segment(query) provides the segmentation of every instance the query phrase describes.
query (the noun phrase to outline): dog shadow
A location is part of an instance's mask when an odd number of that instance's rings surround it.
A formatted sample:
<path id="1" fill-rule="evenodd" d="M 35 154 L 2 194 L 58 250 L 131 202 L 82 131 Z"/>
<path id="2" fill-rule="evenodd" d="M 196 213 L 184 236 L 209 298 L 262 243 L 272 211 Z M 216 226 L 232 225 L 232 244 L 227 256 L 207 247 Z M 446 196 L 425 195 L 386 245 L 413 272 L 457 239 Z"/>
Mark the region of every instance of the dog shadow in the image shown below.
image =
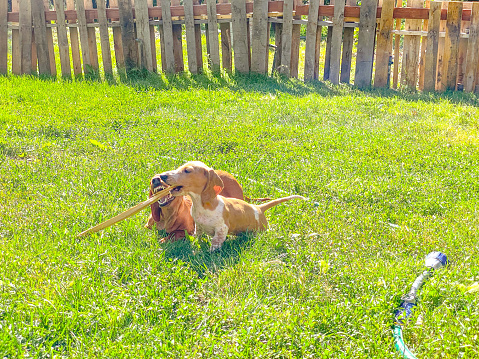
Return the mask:
<path id="1" fill-rule="evenodd" d="M 181 261 L 187 263 L 191 269 L 197 273 L 201 279 L 209 274 L 213 274 L 225 268 L 233 266 L 240 260 L 242 253 L 250 248 L 254 244 L 255 233 L 244 233 L 237 236 L 227 238 L 220 249 L 210 253 L 210 244 L 208 238 L 204 236 L 199 238 L 193 237 L 188 237 L 178 241 L 173 242 L 169 242 L 162 244 L 162 248 L 165 254 L 165 258 L 172 261 Z"/>

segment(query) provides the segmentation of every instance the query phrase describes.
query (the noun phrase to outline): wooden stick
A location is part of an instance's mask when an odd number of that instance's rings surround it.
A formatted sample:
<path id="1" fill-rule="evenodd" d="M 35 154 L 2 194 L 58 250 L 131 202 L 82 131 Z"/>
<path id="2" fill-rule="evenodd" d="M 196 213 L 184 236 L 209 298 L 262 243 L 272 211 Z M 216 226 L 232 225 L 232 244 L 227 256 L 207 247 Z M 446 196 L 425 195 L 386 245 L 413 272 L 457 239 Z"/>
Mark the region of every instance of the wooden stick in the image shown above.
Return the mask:
<path id="1" fill-rule="evenodd" d="M 137 205 L 132 207 L 118 215 L 84 231 L 78 234 L 77 237 L 85 236 L 89 234 L 94 233 L 111 226 L 127 218 L 132 216 L 142 210 L 146 207 L 158 201 L 163 197 L 169 193 L 172 187 L 167 188 L 162 190 L 153 195 L 152 197 L 145 201 L 140 203 Z"/>

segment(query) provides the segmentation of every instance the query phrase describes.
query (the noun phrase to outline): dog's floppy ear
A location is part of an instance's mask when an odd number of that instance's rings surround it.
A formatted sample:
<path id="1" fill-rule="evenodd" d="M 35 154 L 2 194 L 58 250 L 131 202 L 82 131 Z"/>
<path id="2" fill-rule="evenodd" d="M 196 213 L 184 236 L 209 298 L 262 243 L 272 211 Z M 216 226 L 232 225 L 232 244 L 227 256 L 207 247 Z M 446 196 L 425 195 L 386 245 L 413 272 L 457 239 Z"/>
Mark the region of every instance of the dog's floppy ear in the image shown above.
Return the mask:
<path id="1" fill-rule="evenodd" d="M 223 190 L 224 186 L 223 182 L 221 179 L 213 169 L 208 169 L 206 175 L 207 179 L 205 187 L 201 194 L 201 198 L 203 207 L 208 207 L 210 202 Z"/>
<path id="2" fill-rule="evenodd" d="M 152 217 L 153 218 L 155 222 L 159 222 L 161 218 L 161 209 L 158 203 L 159 202 L 155 202 L 150 205 Z M 149 195 L 150 199 L 153 195 L 153 193 L 150 188 L 149 193 Z"/>

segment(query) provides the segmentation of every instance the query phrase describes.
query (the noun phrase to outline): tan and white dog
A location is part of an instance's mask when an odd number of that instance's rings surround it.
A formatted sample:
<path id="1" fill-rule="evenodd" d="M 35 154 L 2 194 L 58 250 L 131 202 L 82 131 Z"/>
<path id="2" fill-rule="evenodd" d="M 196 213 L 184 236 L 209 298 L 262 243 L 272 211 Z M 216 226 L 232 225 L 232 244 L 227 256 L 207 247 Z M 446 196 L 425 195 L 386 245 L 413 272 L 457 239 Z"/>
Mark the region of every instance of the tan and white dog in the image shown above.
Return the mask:
<path id="1" fill-rule="evenodd" d="M 211 251 L 219 249 L 226 238 L 227 234 L 236 235 L 240 233 L 262 231 L 267 229 L 268 224 L 264 212 L 268 209 L 280 203 L 298 198 L 305 199 L 301 196 L 295 195 L 278 199 L 259 205 L 250 204 L 242 200 L 234 198 L 227 198 L 219 195 L 224 186 L 221 179 L 213 169 L 198 161 L 186 163 L 176 170 L 165 172 L 160 175 L 161 180 L 171 186 L 176 187 L 170 192 L 174 196 L 188 195 L 192 202 L 191 214 L 196 224 L 196 234 L 205 233 L 213 237 Z"/>

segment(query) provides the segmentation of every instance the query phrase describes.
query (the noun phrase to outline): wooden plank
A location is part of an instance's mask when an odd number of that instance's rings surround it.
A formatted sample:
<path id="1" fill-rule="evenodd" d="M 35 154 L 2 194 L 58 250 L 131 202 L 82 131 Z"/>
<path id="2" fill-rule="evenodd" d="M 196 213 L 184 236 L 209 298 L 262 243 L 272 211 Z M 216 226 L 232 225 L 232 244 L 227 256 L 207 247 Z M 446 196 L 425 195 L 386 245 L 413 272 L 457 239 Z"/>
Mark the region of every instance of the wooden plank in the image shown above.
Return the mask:
<path id="1" fill-rule="evenodd" d="M 95 27 L 87 27 L 88 41 L 89 44 L 90 58 L 92 68 L 93 68 L 97 73 L 99 69 L 98 54 L 96 36 L 96 32 Z M 89 10 L 93 9 L 93 5 L 92 0 L 84 0 L 84 6 L 85 10 Z M 93 23 L 93 20 L 91 20 L 87 19 L 87 23 Z"/>
<path id="2" fill-rule="evenodd" d="M 301 24 L 293 24 L 292 35 L 291 51 L 290 70 L 290 76 L 294 78 L 298 78 L 299 64 L 299 54 L 300 42 Z M 295 10 L 298 6 L 302 5 L 302 0 L 293 0 L 293 10 Z M 301 16 L 296 14 L 292 19 L 301 19 Z"/>
<path id="3" fill-rule="evenodd" d="M 458 63 L 457 74 L 457 85 L 458 83 L 457 90 L 463 90 L 464 86 L 464 79 L 466 68 L 466 59 L 467 53 L 468 39 L 464 38 L 460 36 L 459 41 L 458 56 L 457 65 Z M 464 33 L 468 32 L 470 23 L 469 21 L 461 21 L 460 33 Z M 463 10 L 471 10 L 473 3 L 471 2 L 463 2 Z"/>
<path id="4" fill-rule="evenodd" d="M 318 26 L 318 22 L 319 0 L 311 0 L 308 15 L 308 21 L 306 35 L 305 59 L 304 72 L 304 81 L 310 81 L 314 79 L 315 52 L 316 48 L 316 37 Z"/>
<path id="5" fill-rule="evenodd" d="M 46 29 L 46 35 L 49 54 L 50 64 L 50 71 L 52 76 L 56 77 L 57 73 L 55 55 L 53 36 L 52 27 L 47 26 Z M 43 0 L 44 8 L 45 11 L 49 11 L 49 0 Z M 45 15 L 46 23 L 49 24 L 51 23 L 52 19 L 46 19 L 46 13 Z"/>
<path id="6" fill-rule="evenodd" d="M 421 37 L 414 35 L 405 35 L 404 40 L 404 46 L 401 76 L 401 84 L 407 88 L 415 90 L 418 82 L 418 70 L 420 54 L 420 43 Z M 422 24 L 422 20 L 413 20 L 407 19 L 405 23 L 405 30 L 417 31 L 421 30 Z M 418 8 L 423 6 L 423 0 L 407 0 L 407 6 Z"/>
<path id="7" fill-rule="evenodd" d="M 326 46 L 325 53 L 325 57 L 323 75 L 323 80 L 329 80 L 330 66 L 331 43 L 332 39 L 332 27 L 328 27 L 327 30 Z"/>
<path id="8" fill-rule="evenodd" d="M 31 73 L 32 63 L 32 21 L 31 4 L 29 0 L 19 0 L 19 31 L 20 45 L 21 67 L 21 74 L 27 74 Z"/>
<path id="9" fill-rule="evenodd" d="M 249 57 L 248 36 L 246 12 L 246 4 L 244 0 L 231 0 L 232 18 L 232 27 L 234 42 L 233 40 L 234 60 L 235 71 L 239 73 L 249 73 Z"/>
<path id="10" fill-rule="evenodd" d="M 202 73 L 203 71 L 203 61 L 202 40 L 202 35 L 201 26 L 200 24 L 196 24 L 194 25 L 195 31 L 196 49 L 196 53 L 197 69 L 198 73 Z M 200 0 L 193 0 L 193 2 L 194 8 L 198 8 L 200 4 Z M 206 25 L 205 29 L 207 33 Z M 208 39 L 207 42 L 207 47 L 208 45 Z"/>
<path id="11" fill-rule="evenodd" d="M 354 41 L 354 27 L 345 27 L 343 34 L 343 46 L 341 66 L 340 82 L 348 84 L 350 83 L 351 68 L 352 58 L 352 53 Z"/>
<path id="12" fill-rule="evenodd" d="M 73 72 L 76 77 L 82 74 L 81 62 L 80 47 L 78 33 L 78 27 L 69 27 L 71 52 L 73 65 Z M 66 6 L 67 10 L 71 10 L 75 11 L 75 0 L 66 0 Z M 74 20 L 70 20 L 69 23 L 71 24 L 77 22 Z"/>
<path id="13" fill-rule="evenodd" d="M 7 74 L 8 72 L 7 60 L 8 46 L 8 32 L 7 21 L 8 5 L 7 1 L 0 1 L 0 74 Z"/>
<path id="14" fill-rule="evenodd" d="M 138 68 L 138 49 L 137 44 L 135 40 L 135 32 L 133 19 L 132 8 L 130 0 L 119 0 L 118 3 L 119 7 L 119 11 L 122 40 L 124 61 L 125 61 L 125 68 L 127 72 L 135 68 Z"/>
<path id="15" fill-rule="evenodd" d="M 91 53 L 89 47 L 88 35 L 86 18 L 84 4 L 83 0 L 75 0 L 77 14 L 79 34 L 80 34 L 81 50 L 82 59 L 83 67 L 83 71 L 85 75 L 91 72 L 92 67 L 91 58 Z"/>
<path id="16" fill-rule="evenodd" d="M 149 26 L 150 40 L 151 55 L 152 59 L 152 64 L 153 72 L 157 72 L 157 56 L 156 43 L 155 30 L 155 26 L 150 24 Z M 147 0 L 148 9 L 153 8 L 153 0 Z M 151 15 L 150 17 L 154 19 L 158 19 Z"/>
<path id="17" fill-rule="evenodd" d="M 57 15 L 56 26 L 57 24 L 57 32 L 59 53 L 60 59 L 62 76 L 67 78 L 71 77 L 70 57 L 69 52 L 69 46 L 66 26 L 64 2 L 63 0 L 55 0 L 55 8 Z"/>
<path id="18" fill-rule="evenodd" d="M 354 41 L 354 27 L 345 27 L 343 31 L 343 47 L 342 54 L 341 67 L 340 82 L 349 84 L 350 80 L 351 71 L 352 53 Z M 356 0 L 347 0 L 346 3 L 347 6 L 356 6 Z M 345 22 L 354 22 L 353 18 L 345 18 Z"/>
<path id="19" fill-rule="evenodd" d="M 437 65 L 439 32 L 441 12 L 441 3 L 436 1 L 430 2 L 430 14 L 428 22 L 428 26 L 427 47 L 425 55 L 424 68 L 424 74 L 423 91 L 435 91 Z"/>
<path id="20" fill-rule="evenodd" d="M 121 31 L 122 31 L 120 26 L 116 26 L 112 28 L 113 32 L 114 48 L 115 53 L 115 57 L 117 69 L 119 69 L 120 73 L 124 73 L 123 72 L 125 68 L 125 63 L 123 51 L 122 38 Z M 109 5 L 109 9 L 114 9 L 119 11 L 118 7 L 118 0 L 110 0 Z M 112 22 L 119 22 L 119 17 L 111 18 Z"/>
<path id="21" fill-rule="evenodd" d="M 393 16 L 394 4 L 395 0 L 383 0 L 380 22 L 379 23 L 379 30 L 376 49 L 376 63 L 375 72 L 374 87 L 379 88 L 387 86 L 389 81 L 389 59 L 391 55 L 392 47 L 392 36 L 391 31 L 393 28 L 394 23 Z"/>
<path id="22" fill-rule="evenodd" d="M 208 31 L 209 55 L 213 72 L 220 72 L 220 65 L 219 42 L 219 38 L 217 18 L 216 7 L 216 0 L 207 0 Z"/>
<path id="23" fill-rule="evenodd" d="M 371 86 L 373 59 L 375 37 L 377 2 L 376 0 L 362 0 L 360 13 L 359 32 L 358 37 L 357 56 L 355 76 L 355 85 L 361 88 L 367 88 Z"/>
<path id="24" fill-rule="evenodd" d="M 135 0 L 135 7 L 136 29 L 136 40 L 138 44 L 138 48 L 139 60 L 140 67 L 144 68 L 151 72 L 153 71 L 152 54 L 151 43 L 150 30 L 148 10 L 148 5 L 147 0 Z"/>
<path id="25" fill-rule="evenodd" d="M 345 4 L 344 0 L 337 0 L 334 5 L 334 15 L 332 20 L 333 24 L 331 43 L 330 62 L 330 69 L 329 80 L 334 84 L 339 84 L 340 69 L 341 53 L 341 46 L 343 37 L 344 17 L 344 12 Z"/>
<path id="26" fill-rule="evenodd" d="M 228 71 L 232 71 L 232 55 L 231 32 L 231 23 L 227 22 L 228 23 L 220 23 L 221 39 L 221 47 L 222 65 L 224 69 Z M 227 0 L 218 0 L 219 4 L 230 5 Z M 217 8 L 218 10 L 218 5 Z"/>
<path id="27" fill-rule="evenodd" d="M 283 24 L 281 23 L 273 23 L 275 36 L 275 46 L 273 60 L 272 69 L 272 73 L 278 72 L 280 67 L 281 67 L 282 47 L 282 42 Z M 282 19 L 282 17 L 278 17 L 278 19 Z"/>
<path id="28" fill-rule="evenodd" d="M 183 48 L 182 39 L 182 24 L 172 24 L 173 31 L 173 49 L 175 60 L 175 71 L 178 73 L 184 71 Z M 180 6 L 180 0 L 171 0 L 171 7 Z M 184 11 L 183 14 L 184 17 Z"/>
<path id="29" fill-rule="evenodd" d="M 100 41 L 101 45 L 102 57 L 103 68 L 106 75 L 113 75 L 110 43 L 108 27 L 108 23 L 106 15 L 106 0 L 97 0 L 98 18 L 100 34 Z"/>
<path id="30" fill-rule="evenodd" d="M 266 57 L 268 54 L 269 41 L 268 40 L 268 0 L 254 0 L 252 32 L 252 54 L 251 71 L 256 73 L 265 74 L 267 73 L 267 64 Z"/>
<path id="31" fill-rule="evenodd" d="M 33 73 L 37 73 L 37 63 L 38 61 L 36 48 L 34 32 L 33 26 L 32 24 L 32 57 L 31 72 Z M 33 17 L 32 20 L 33 21 Z M 31 23 L 33 24 L 33 22 Z"/>
<path id="32" fill-rule="evenodd" d="M 163 69 L 164 72 L 171 74 L 175 72 L 175 61 L 173 45 L 173 32 L 171 16 L 170 7 L 170 0 L 161 0 L 161 4 L 163 25 L 163 36 L 160 40 L 164 43 L 165 59 L 165 66 Z"/>
<path id="33" fill-rule="evenodd" d="M 457 78 L 459 38 L 461 25 L 462 11 L 463 3 L 461 2 L 449 1 L 448 6 L 446 28 L 446 32 L 444 52 L 443 63 L 443 75 L 441 83 L 441 91 L 450 90 L 455 90 L 457 85 Z"/>
<path id="34" fill-rule="evenodd" d="M 314 79 L 317 80 L 319 79 L 319 66 L 321 51 L 322 31 L 322 26 L 318 25 L 316 33 L 315 50 L 314 72 Z M 324 0 L 320 0 L 320 5 L 324 4 Z M 318 17 L 318 24 L 319 22 L 320 21 Z"/>
<path id="35" fill-rule="evenodd" d="M 48 46 L 47 37 L 45 17 L 44 6 L 43 2 L 38 1 L 34 1 L 32 4 L 32 15 L 34 27 L 35 40 L 36 44 L 38 63 L 38 71 L 40 75 L 52 75 L 51 71 L 50 60 L 50 54 Z"/>
<path id="36" fill-rule="evenodd" d="M 466 61 L 466 69 L 464 81 L 464 92 L 474 92 L 476 85 L 477 72 L 479 60 L 479 2 L 474 2 L 472 6 L 471 23 L 470 22 L 469 32 L 468 47 Z"/>
<path id="37" fill-rule="evenodd" d="M 290 69 L 291 63 L 292 42 L 293 28 L 293 0 L 284 0 L 283 7 L 283 18 L 282 37 L 281 46 L 282 44 L 281 56 L 279 72 L 280 73 L 288 77 L 291 75 Z"/>
<path id="38" fill-rule="evenodd" d="M 422 91 L 424 87 L 424 83 L 425 61 L 425 57 L 427 45 L 427 36 L 422 36 L 421 39 L 421 44 L 419 64 L 419 81 L 418 88 L 421 92 Z M 423 31 L 427 31 L 428 27 L 428 20 L 424 20 L 422 29 Z M 430 0 L 426 0 L 425 2 L 425 6 L 426 8 L 430 8 Z"/>
<path id="39" fill-rule="evenodd" d="M 187 49 L 187 54 L 189 71 L 193 74 L 197 74 L 198 72 L 197 58 L 196 45 L 196 37 L 194 21 L 193 6 L 193 0 L 184 0 L 185 22 L 186 37 Z"/>
<path id="40" fill-rule="evenodd" d="M 400 59 L 400 35 L 398 34 L 394 36 L 394 54 L 393 59 L 394 63 L 393 76 L 393 88 L 397 90 L 399 73 Z M 400 19 L 396 19 L 395 28 L 398 32 L 401 28 L 401 19 L 399 18 Z M 396 0 L 396 5 L 398 8 L 402 8 L 402 0 Z"/>
<path id="41" fill-rule="evenodd" d="M 165 37 L 163 29 L 163 24 L 162 24 L 157 28 L 159 28 L 160 42 L 161 65 L 162 71 L 166 73 L 166 64 L 165 45 Z"/>
<path id="42" fill-rule="evenodd" d="M 16 75 L 21 75 L 21 58 L 20 43 L 19 28 L 15 29 L 12 29 L 12 73 Z M 18 0 L 12 0 L 12 12 L 19 12 L 19 5 Z M 18 23 L 18 20 L 14 21 Z"/>
<path id="43" fill-rule="evenodd" d="M 445 42 L 445 37 L 439 37 L 438 46 L 437 64 L 436 85 L 436 89 L 438 92 L 441 88 L 442 79 L 443 75 L 443 62 Z M 445 34 L 446 26 L 446 21 L 442 18 L 442 14 L 445 9 L 447 15 L 448 0 L 441 3 L 441 18 L 439 32 L 440 34 L 443 33 Z"/>

